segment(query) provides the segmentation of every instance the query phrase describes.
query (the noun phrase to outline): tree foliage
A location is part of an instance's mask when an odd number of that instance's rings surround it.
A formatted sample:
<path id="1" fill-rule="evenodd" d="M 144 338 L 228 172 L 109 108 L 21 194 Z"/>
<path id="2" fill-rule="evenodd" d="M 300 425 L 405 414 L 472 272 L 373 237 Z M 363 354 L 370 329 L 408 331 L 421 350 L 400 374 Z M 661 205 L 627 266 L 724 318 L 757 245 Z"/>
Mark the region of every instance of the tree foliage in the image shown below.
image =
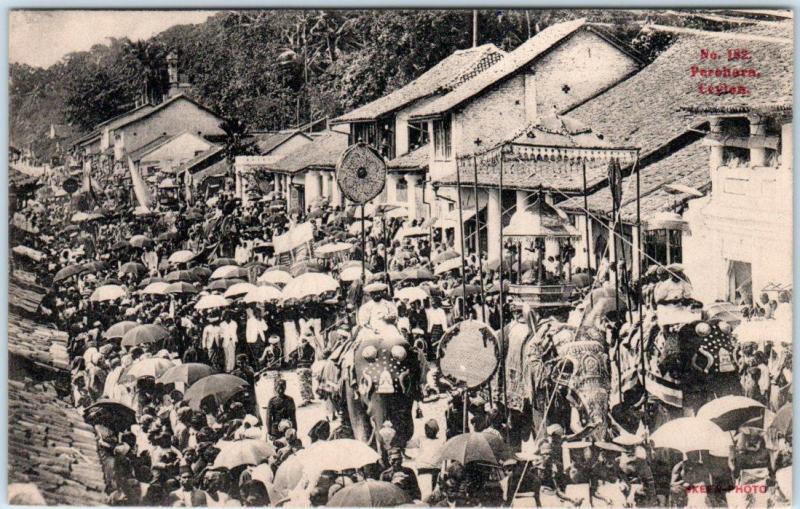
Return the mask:
<path id="1" fill-rule="evenodd" d="M 472 10 L 246 10 L 221 12 L 201 24 L 175 26 L 147 40 L 112 39 L 108 44 L 95 46 L 88 51 L 69 54 L 47 70 L 13 63 L 10 69 L 11 140 L 20 145 L 46 147 L 46 133 L 51 123 L 68 123 L 83 131 L 136 105 L 139 101 L 157 101 L 168 88 L 165 55 L 171 50 L 178 52 L 181 80 L 192 84 L 190 94 L 228 119 L 234 119 L 254 130 L 276 130 L 341 113 L 377 98 L 411 81 L 454 51 L 472 45 Z M 583 17 L 598 23 L 607 23 L 609 33 L 641 51 L 645 58 L 653 58 L 670 43 L 670 38 L 643 34 L 641 25 L 652 22 L 714 29 L 707 20 L 677 15 L 672 11 L 592 10 L 503 10 L 479 12 L 479 44 L 491 43 L 509 51 L 553 23 Z"/>

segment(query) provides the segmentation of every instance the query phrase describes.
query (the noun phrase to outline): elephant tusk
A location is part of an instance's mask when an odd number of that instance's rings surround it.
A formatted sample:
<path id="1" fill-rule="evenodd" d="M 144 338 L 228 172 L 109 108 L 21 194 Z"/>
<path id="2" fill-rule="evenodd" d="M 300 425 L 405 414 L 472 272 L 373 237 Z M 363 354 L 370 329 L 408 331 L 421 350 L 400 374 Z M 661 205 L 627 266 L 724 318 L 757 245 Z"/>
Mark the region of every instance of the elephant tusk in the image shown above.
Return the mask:
<path id="1" fill-rule="evenodd" d="M 410 374 L 410 370 L 404 370 L 398 377 L 401 388 L 403 389 L 403 393 L 408 393 L 412 387 L 409 380 L 407 384 L 407 379 Z"/>
<path id="2" fill-rule="evenodd" d="M 714 358 L 709 352 L 702 348 L 699 348 L 697 353 L 692 357 L 692 364 L 694 368 L 707 374 L 713 365 L 714 363 Z M 706 368 L 701 368 L 697 363 L 698 354 L 702 354 L 706 358 L 708 362 Z"/>
<path id="3" fill-rule="evenodd" d="M 373 381 L 369 375 L 363 375 L 360 381 L 359 385 L 359 389 L 358 391 L 362 397 L 362 398 L 367 399 L 372 391 L 373 385 Z"/>

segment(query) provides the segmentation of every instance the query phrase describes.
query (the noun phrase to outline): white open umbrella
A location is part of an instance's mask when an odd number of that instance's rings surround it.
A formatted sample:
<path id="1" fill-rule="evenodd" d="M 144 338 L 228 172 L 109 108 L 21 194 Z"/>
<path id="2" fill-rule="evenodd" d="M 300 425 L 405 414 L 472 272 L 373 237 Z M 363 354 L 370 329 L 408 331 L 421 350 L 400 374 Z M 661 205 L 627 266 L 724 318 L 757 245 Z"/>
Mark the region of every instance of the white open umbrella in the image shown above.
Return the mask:
<path id="1" fill-rule="evenodd" d="M 350 266 L 343 269 L 342 270 L 339 275 L 339 279 L 344 282 L 351 282 L 360 279 L 362 275 L 362 269 L 359 261 L 358 266 Z M 372 272 L 367 269 L 364 271 L 365 273 L 368 280 L 372 276 Z"/>
<path id="2" fill-rule="evenodd" d="M 339 284 L 337 280 L 327 274 L 310 272 L 302 274 L 286 285 L 283 291 L 284 299 L 300 299 L 314 295 L 321 295 L 328 292 L 334 292 L 338 290 Z"/>
<path id="3" fill-rule="evenodd" d="M 352 250 L 354 246 L 350 243 L 344 242 L 335 242 L 319 246 L 314 248 L 314 255 L 321 257 L 327 257 L 332 256 L 336 254 L 346 252 Z"/>
<path id="4" fill-rule="evenodd" d="M 394 297 L 399 300 L 418 301 L 423 301 L 431 296 L 423 289 L 419 287 L 407 287 L 399 290 L 395 293 Z"/>
<path id="5" fill-rule="evenodd" d="M 123 286 L 113 285 L 104 285 L 97 288 L 94 291 L 91 295 L 89 300 L 93 302 L 100 302 L 116 300 L 126 296 L 127 292 Z"/>
<path id="6" fill-rule="evenodd" d="M 245 295 L 243 301 L 246 303 L 259 303 L 280 302 L 283 298 L 283 293 L 278 289 L 272 286 L 258 286 L 260 287 L 255 287 Z"/>
<path id="7" fill-rule="evenodd" d="M 167 289 L 170 285 L 170 283 L 164 282 L 152 282 L 139 292 L 142 294 L 149 295 L 165 295 Z"/>
<path id="8" fill-rule="evenodd" d="M 206 295 L 201 297 L 195 305 L 195 309 L 199 310 L 212 309 L 226 307 L 230 304 L 230 301 L 224 297 L 220 295 L 215 294 Z"/>
<path id="9" fill-rule="evenodd" d="M 696 417 L 683 417 L 667 422 L 657 429 L 650 437 L 656 447 L 669 448 L 685 453 L 692 451 L 708 450 L 713 452 L 717 455 L 727 455 L 732 443 L 731 435 L 725 432 L 715 423 L 707 419 Z"/>
<path id="10" fill-rule="evenodd" d="M 256 286 L 250 283 L 245 282 L 243 283 L 237 283 L 228 288 L 224 293 L 224 297 L 229 298 L 233 298 L 248 294 L 248 293 L 257 288 Z"/>
<path id="11" fill-rule="evenodd" d="M 285 285 L 292 281 L 293 277 L 288 272 L 280 270 L 275 270 L 271 271 L 267 271 L 262 274 L 258 277 L 257 282 L 260 283 L 267 283 Z"/>
<path id="12" fill-rule="evenodd" d="M 211 280 L 222 279 L 238 278 L 242 278 L 247 277 L 248 273 L 247 269 L 242 268 L 234 265 L 225 265 L 214 270 L 210 277 Z"/>
<path id="13" fill-rule="evenodd" d="M 180 250 L 172 253 L 168 259 L 168 263 L 175 264 L 186 263 L 192 260 L 196 256 L 195 253 L 189 250 Z"/>
<path id="14" fill-rule="evenodd" d="M 454 269 L 461 269 L 461 257 L 458 258 L 453 258 L 445 261 L 437 265 L 434 270 L 434 275 L 440 275 Z"/>

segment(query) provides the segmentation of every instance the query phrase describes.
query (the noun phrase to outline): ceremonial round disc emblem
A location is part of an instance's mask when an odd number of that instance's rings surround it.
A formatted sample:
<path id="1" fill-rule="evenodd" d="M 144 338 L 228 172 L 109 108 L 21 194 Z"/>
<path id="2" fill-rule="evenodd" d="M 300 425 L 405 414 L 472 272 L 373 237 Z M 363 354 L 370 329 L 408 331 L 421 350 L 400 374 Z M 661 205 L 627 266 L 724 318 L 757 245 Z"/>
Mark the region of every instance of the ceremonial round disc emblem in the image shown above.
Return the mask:
<path id="1" fill-rule="evenodd" d="M 381 193 L 384 187 L 386 178 L 386 166 L 381 156 L 371 147 L 363 143 L 358 143 L 347 148 L 341 156 L 336 168 L 336 176 L 338 184 L 344 195 L 350 200 L 359 204 L 364 204 L 371 200 Z"/>
<path id="2" fill-rule="evenodd" d="M 439 345 L 439 368 L 444 377 L 456 385 L 465 385 L 471 389 L 479 387 L 489 381 L 497 369 L 499 362 L 499 341 L 492 329 L 485 323 L 473 320 L 468 320 L 456 324 L 445 332 Z"/>

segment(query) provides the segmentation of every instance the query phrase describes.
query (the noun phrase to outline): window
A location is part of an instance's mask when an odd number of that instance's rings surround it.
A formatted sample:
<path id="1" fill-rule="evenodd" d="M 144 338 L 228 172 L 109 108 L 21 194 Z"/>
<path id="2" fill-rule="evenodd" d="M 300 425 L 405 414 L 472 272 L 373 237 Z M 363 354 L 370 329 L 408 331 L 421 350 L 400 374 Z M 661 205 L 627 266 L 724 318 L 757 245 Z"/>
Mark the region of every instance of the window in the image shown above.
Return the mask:
<path id="1" fill-rule="evenodd" d="M 433 121 L 433 127 L 435 158 L 437 160 L 449 160 L 451 157 L 451 152 L 452 148 L 451 143 L 451 120 L 449 114 L 442 119 Z"/>
<path id="2" fill-rule="evenodd" d="M 376 127 L 375 123 L 356 123 L 352 125 L 350 145 L 360 142 L 375 146 L 377 137 L 376 134 Z"/>
<path id="3" fill-rule="evenodd" d="M 662 265 L 668 265 L 672 263 L 682 263 L 682 232 L 679 230 L 658 230 L 645 232 L 643 241 L 646 255 L 645 264 L 648 266 L 656 262 Z"/>
<path id="4" fill-rule="evenodd" d="M 402 203 L 408 201 L 408 187 L 407 182 L 404 177 L 397 180 L 395 197 L 397 202 Z"/>
<path id="5" fill-rule="evenodd" d="M 429 135 L 426 122 L 421 122 L 419 123 L 409 123 L 408 128 L 408 141 L 409 151 L 412 151 L 428 143 L 429 141 Z"/>

